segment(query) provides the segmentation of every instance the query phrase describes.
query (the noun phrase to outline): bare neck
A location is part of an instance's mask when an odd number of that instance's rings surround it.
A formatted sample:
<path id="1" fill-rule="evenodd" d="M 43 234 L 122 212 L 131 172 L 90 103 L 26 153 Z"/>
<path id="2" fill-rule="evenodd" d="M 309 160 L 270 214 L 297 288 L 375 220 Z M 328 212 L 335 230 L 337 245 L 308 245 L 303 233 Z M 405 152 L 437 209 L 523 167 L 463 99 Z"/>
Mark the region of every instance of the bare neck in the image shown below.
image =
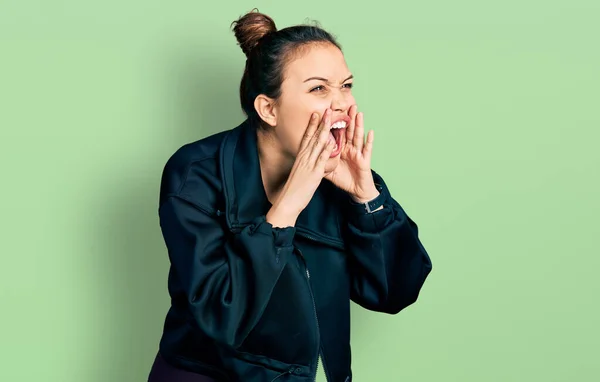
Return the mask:
<path id="1" fill-rule="evenodd" d="M 260 165 L 262 181 L 268 200 L 272 203 L 276 200 L 289 176 L 292 167 L 294 162 L 294 159 L 285 154 L 277 140 L 269 132 L 259 128 L 257 131 L 257 142 Z"/>

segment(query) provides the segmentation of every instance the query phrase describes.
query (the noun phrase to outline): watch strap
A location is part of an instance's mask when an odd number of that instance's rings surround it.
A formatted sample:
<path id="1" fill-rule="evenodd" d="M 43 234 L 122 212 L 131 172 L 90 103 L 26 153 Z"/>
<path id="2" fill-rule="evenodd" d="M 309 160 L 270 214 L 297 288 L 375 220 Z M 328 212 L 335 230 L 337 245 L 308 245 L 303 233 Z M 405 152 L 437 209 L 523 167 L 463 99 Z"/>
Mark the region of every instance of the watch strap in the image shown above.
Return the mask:
<path id="1" fill-rule="evenodd" d="M 376 184 L 376 187 L 379 192 L 379 195 L 373 199 L 367 202 L 361 203 L 355 201 L 351 199 L 351 203 L 352 207 L 356 212 L 369 214 L 372 213 L 383 205 L 386 199 L 386 197 L 380 185 Z"/>

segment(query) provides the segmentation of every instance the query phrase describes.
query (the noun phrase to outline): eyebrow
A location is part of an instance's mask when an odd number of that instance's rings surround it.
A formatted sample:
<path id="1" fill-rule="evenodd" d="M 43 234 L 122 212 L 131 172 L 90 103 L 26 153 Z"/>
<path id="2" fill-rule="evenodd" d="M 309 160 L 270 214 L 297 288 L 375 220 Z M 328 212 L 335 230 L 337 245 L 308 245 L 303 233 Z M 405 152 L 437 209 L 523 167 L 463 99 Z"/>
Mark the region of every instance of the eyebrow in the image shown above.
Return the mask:
<path id="1" fill-rule="evenodd" d="M 321 77 L 311 77 L 307 79 L 303 82 L 307 82 L 313 80 L 318 80 L 323 81 L 329 83 L 329 80 L 325 78 Z M 343 81 L 341 82 L 345 82 L 353 78 L 353 75 L 351 75 Z"/>

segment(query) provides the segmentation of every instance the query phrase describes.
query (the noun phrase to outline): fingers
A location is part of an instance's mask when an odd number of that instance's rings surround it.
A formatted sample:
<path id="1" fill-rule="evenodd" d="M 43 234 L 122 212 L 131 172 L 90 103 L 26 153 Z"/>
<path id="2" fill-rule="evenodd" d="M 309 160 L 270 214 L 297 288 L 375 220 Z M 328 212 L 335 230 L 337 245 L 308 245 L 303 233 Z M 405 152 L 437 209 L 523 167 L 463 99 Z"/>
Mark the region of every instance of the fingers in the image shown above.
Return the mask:
<path id="1" fill-rule="evenodd" d="M 352 143 L 356 150 L 360 152 L 362 151 L 364 143 L 364 120 L 363 113 L 361 112 L 356 115 L 356 121 L 353 136 Z"/>
<path id="2" fill-rule="evenodd" d="M 303 138 L 301 142 L 300 149 L 301 150 L 305 149 L 308 145 L 313 137 L 319 125 L 319 117 L 318 113 L 313 113 L 309 119 L 309 123 L 306 130 L 305 131 Z"/>
<path id="3" fill-rule="evenodd" d="M 326 109 L 318 130 L 313 139 L 313 147 L 311 152 L 310 159 L 311 163 L 316 162 L 324 149 L 328 142 L 330 137 L 331 121 L 331 109 Z"/>
<path id="4" fill-rule="evenodd" d="M 354 134 L 355 128 L 355 120 L 358 108 L 357 105 L 352 105 L 350 108 L 349 112 L 350 122 L 346 129 L 346 142 L 352 143 L 353 141 Z"/>
<path id="5" fill-rule="evenodd" d="M 374 138 L 374 131 L 370 130 L 367 136 L 366 143 L 366 144 L 363 149 L 363 156 L 370 159 L 371 153 L 372 153 Z"/>
<path id="6" fill-rule="evenodd" d="M 336 142 L 332 141 L 328 141 L 322 152 L 320 154 L 318 158 L 317 165 L 321 170 L 324 170 L 324 167 L 335 147 Z"/>

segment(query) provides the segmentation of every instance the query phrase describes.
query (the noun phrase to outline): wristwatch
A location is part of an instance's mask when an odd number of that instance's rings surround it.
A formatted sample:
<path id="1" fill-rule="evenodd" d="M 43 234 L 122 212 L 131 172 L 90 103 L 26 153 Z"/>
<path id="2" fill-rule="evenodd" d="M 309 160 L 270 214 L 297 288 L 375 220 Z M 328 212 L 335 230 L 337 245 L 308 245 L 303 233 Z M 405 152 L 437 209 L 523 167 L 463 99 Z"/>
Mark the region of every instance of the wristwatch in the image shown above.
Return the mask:
<path id="1" fill-rule="evenodd" d="M 353 208 L 356 212 L 360 212 L 369 214 L 372 213 L 383 205 L 386 198 L 384 194 L 382 186 L 376 183 L 375 185 L 377 190 L 379 191 L 379 195 L 370 201 L 363 203 L 359 203 L 351 199 L 351 203 Z"/>

